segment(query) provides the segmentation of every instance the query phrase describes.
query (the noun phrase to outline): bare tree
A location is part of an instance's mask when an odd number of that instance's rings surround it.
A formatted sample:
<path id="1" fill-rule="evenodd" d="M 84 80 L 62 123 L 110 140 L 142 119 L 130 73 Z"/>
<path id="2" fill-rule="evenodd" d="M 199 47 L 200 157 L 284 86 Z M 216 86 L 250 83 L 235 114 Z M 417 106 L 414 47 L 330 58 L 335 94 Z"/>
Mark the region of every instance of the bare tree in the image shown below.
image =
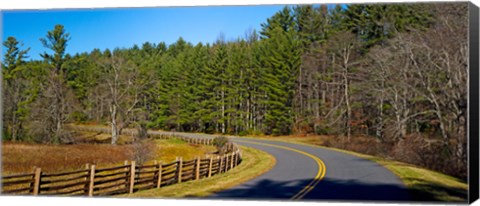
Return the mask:
<path id="1" fill-rule="evenodd" d="M 398 141 L 404 138 L 408 133 L 407 129 L 412 120 L 423 115 L 433 114 L 433 110 L 427 109 L 416 109 L 415 104 L 419 105 L 423 102 L 415 88 L 420 86 L 418 80 L 414 78 L 414 74 L 411 70 L 412 64 L 405 48 L 404 39 L 400 36 L 393 39 L 388 42 L 388 47 L 378 47 L 371 50 L 368 57 L 372 60 L 372 66 L 367 71 L 371 79 L 367 83 L 371 91 L 378 99 L 378 111 L 377 134 L 383 134 L 384 127 L 389 128 L 394 128 L 386 132 L 392 137 L 394 141 Z M 387 104 L 390 109 L 384 109 Z M 387 115 L 393 117 L 388 119 Z"/>
<path id="2" fill-rule="evenodd" d="M 75 109 L 78 103 L 71 89 L 63 82 L 63 78 L 52 71 L 49 71 L 45 78 L 45 83 L 41 85 L 40 94 L 32 106 L 31 117 L 33 121 L 30 124 L 30 134 L 36 137 L 36 139 L 42 142 L 48 142 L 56 144 L 61 143 L 68 143 L 72 142 L 69 132 L 64 129 L 63 125 L 70 120 L 70 115 Z"/>
<path id="3" fill-rule="evenodd" d="M 454 5 L 440 4 L 434 7 L 438 15 L 438 22 L 432 29 L 425 32 L 419 32 L 413 35 L 406 41 L 406 45 L 410 59 L 413 63 L 413 69 L 422 86 L 418 91 L 432 106 L 444 144 L 447 149 L 451 150 L 452 136 L 456 141 L 455 155 L 460 159 L 466 159 L 466 153 L 465 149 L 466 143 L 466 111 L 467 93 L 468 65 L 467 16 L 463 14 L 467 13 L 467 6 L 463 4 Z"/>
<path id="4" fill-rule="evenodd" d="M 111 144 L 116 144 L 119 136 L 124 128 L 128 127 L 135 119 L 134 115 L 138 107 L 141 100 L 140 95 L 146 84 L 140 80 L 140 73 L 138 67 L 134 64 L 126 60 L 122 55 L 121 51 L 114 51 L 112 55 L 107 55 L 104 59 L 99 62 L 100 67 L 103 68 L 104 76 L 102 81 L 105 83 L 99 85 L 105 93 L 108 100 L 109 114 L 112 135 Z"/>
<path id="5" fill-rule="evenodd" d="M 344 32 L 336 35 L 331 41 L 331 45 L 329 45 L 332 55 L 332 66 L 338 70 L 335 72 L 339 77 L 340 82 L 342 85 L 344 105 L 345 111 L 343 114 L 345 119 L 344 123 L 346 131 L 347 140 L 350 141 L 352 133 L 352 119 L 351 86 L 353 75 L 352 69 L 360 64 L 358 57 L 359 44 L 355 35 L 348 32 Z"/>

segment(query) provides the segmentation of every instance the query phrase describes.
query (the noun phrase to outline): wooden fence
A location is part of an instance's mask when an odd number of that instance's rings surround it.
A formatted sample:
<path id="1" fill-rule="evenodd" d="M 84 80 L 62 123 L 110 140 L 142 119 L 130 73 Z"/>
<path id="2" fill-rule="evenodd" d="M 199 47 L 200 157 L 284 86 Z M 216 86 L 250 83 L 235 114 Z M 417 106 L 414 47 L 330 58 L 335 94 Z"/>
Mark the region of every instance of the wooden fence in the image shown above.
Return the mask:
<path id="1" fill-rule="evenodd" d="M 127 161 L 121 166 L 102 168 L 97 168 L 96 165 L 86 165 L 85 169 L 74 171 L 58 173 L 46 173 L 42 172 L 41 168 L 35 168 L 33 173 L 2 176 L 2 194 L 39 195 L 93 196 L 104 196 L 120 194 L 132 193 L 136 191 L 154 188 L 158 188 L 173 184 L 206 178 L 223 173 L 237 166 L 241 161 L 241 152 L 235 143 L 227 143 L 228 153 L 224 155 L 212 155 L 202 159 L 201 157 L 186 161 L 177 156 L 177 160 L 169 163 L 155 162 L 152 164 L 142 165 L 138 165 L 133 161 Z M 188 138 L 184 137 L 165 135 L 156 135 L 156 138 L 163 138 L 161 139 L 176 137 L 190 143 L 212 145 L 214 139 Z"/>

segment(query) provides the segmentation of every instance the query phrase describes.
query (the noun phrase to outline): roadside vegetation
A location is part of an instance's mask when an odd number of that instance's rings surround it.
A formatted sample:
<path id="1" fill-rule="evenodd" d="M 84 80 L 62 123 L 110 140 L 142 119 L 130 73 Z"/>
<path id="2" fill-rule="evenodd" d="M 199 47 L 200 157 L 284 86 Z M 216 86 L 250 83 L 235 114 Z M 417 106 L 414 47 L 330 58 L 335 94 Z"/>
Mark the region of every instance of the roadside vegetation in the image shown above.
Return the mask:
<path id="1" fill-rule="evenodd" d="M 240 146 L 242 153 L 242 160 L 241 164 L 225 173 L 196 181 L 191 181 L 179 184 L 170 185 L 162 188 L 140 191 L 132 194 L 122 195 L 119 197 L 160 197 L 169 198 L 192 197 L 201 197 L 210 195 L 214 193 L 234 186 L 254 178 L 268 171 L 275 165 L 275 161 L 274 157 L 267 153 L 253 148 Z"/>
<path id="2" fill-rule="evenodd" d="M 321 147 L 353 155 L 373 161 L 387 168 L 400 178 L 409 190 L 414 201 L 454 201 L 463 202 L 467 201 L 468 196 L 468 185 L 464 180 L 424 168 L 420 167 L 416 165 L 392 160 L 392 158 L 387 156 L 377 156 L 365 154 L 373 151 L 369 150 L 361 149 L 371 147 L 375 148 L 375 146 L 364 142 L 359 141 L 356 148 L 353 149 L 358 151 L 353 152 L 351 147 L 347 150 L 338 145 L 337 146 L 331 145 L 330 140 L 334 137 L 324 136 L 305 136 L 292 135 L 288 136 L 271 137 L 261 136 L 257 136 L 253 138 L 294 143 Z"/>
<path id="3" fill-rule="evenodd" d="M 103 167 L 123 164 L 125 160 L 133 160 L 146 162 L 156 160 L 166 162 L 174 161 L 176 157 L 182 157 L 186 160 L 192 159 L 197 156 L 202 156 L 212 153 L 216 151 L 215 147 L 211 146 L 189 144 L 177 139 L 169 139 L 165 140 L 152 140 L 139 146 L 135 144 L 114 145 L 106 144 L 85 144 L 63 145 L 51 145 L 2 142 L 2 175 L 22 173 L 29 173 L 33 171 L 33 167 L 40 167 L 45 172 L 62 172 L 85 168 L 86 164 L 95 164 L 98 166 Z M 100 139 L 104 139 L 103 135 L 99 135 Z"/>

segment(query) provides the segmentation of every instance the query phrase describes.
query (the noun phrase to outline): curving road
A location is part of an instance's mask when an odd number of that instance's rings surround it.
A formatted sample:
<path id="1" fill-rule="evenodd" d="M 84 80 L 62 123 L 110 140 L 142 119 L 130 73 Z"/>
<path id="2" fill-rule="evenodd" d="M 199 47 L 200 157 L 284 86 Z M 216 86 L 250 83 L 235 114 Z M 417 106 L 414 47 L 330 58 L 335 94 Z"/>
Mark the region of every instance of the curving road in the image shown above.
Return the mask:
<path id="1" fill-rule="evenodd" d="M 238 144 L 255 148 L 266 152 L 276 157 L 276 165 L 269 171 L 251 180 L 208 197 L 212 199 L 239 199 L 300 200 L 314 200 L 387 201 L 406 201 L 410 200 L 408 192 L 400 179 L 385 168 L 374 162 L 348 154 L 318 147 L 273 141 L 242 138 L 229 138 Z M 211 138 L 214 136 L 203 134 L 175 133 L 192 138 Z M 164 132 L 151 132 L 155 134 Z"/>

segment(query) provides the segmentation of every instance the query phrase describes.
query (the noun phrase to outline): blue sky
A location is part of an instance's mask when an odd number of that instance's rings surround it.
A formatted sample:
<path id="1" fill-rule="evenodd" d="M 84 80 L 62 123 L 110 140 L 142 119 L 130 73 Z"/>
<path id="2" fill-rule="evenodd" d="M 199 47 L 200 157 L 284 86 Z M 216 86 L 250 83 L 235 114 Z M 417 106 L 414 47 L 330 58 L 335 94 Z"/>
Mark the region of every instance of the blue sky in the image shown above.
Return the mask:
<path id="1" fill-rule="evenodd" d="M 2 11 L 2 43 L 8 36 L 13 36 L 24 43 L 24 48 L 31 47 L 29 54 L 31 59 L 40 59 L 39 54 L 45 51 L 39 39 L 45 37 L 48 31 L 53 29 L 55 24 L 62 24 L 70 34 L 71 38 L 66 52 L 72 54 L 79 52 L 87 52 L 97 48 L 102 49 L 120 47 L 130 47 L 136 44 L 140 45 L 147 41 L 154 43 L 163 42 L 170 44 L 174 42 L 180 37 L 194 44 L 199 42 L 208 43 L 214 42 L 220 33 L 224 34 L 227 40 L 243 37 L 248 29 L 260 29 L 260 24 L 264 22 L 276 12 L 282 9 L 283 5 L 273 6 L 229 6 L 207 7 L 174 7 L 152 8 L 110 9 L 45 10 L 25 11 Z M 3 45 L 1 50 L 5 51 Z"/>

